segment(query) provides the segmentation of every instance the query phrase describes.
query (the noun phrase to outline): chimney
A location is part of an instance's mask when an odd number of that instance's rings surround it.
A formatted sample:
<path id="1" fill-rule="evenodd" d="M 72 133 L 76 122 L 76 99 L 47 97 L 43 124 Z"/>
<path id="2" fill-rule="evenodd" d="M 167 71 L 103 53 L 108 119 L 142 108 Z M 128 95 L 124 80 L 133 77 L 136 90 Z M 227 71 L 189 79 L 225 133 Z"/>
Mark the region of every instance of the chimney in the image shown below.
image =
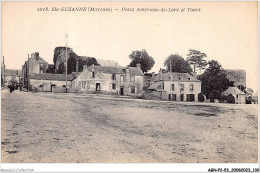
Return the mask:
<path id="1" fill-rule="evenodd" d="M 139 63 L 135 65 L 137 66 L 136 67 L 139 69 L 141 69 L 141 64 Z"/>
<path id="2" fill-rule="evenodd" d="M 126 74 L 130 74 L 130 68 L 128 66 L 126 69 Z"/>
<path id="3" fill-rule="evenodd" d="M 77 60 L 76 65 L 76 75 L 78 75 L 79 62 Z"/>
<path id="4" fill-rule="evenodd" d="M 191 72 L 191 74 L 196 80 L 197 78 L 197 73 L 195 72 Z"/>
<path id="5" fill-rule="evenodd" d="M 115 63 L 115 67 L 118 68 L 118 63 Z"/>
<path id="6" fill-rule="evenodd" d="M 46 73 L 47 68 L 47 64 L 45 62 L 43 65 L 43 73 Z"/>
<path id="7" fill-rule="evenodd" d="M 161 82 L 162 78 L 162 69 L 160 67 L 159 75 L 159 79 Z"/>
<path id="8" fill-rule="evenodd" d="M 39 52 L 35 52 L 35 58 L 38 62 L 39 60 Z"/>
<path id="9" fill-rule="evenodd" d="M 153 80 L 155 76 L 155 72 L 152 72 L 152 78 Z"/>

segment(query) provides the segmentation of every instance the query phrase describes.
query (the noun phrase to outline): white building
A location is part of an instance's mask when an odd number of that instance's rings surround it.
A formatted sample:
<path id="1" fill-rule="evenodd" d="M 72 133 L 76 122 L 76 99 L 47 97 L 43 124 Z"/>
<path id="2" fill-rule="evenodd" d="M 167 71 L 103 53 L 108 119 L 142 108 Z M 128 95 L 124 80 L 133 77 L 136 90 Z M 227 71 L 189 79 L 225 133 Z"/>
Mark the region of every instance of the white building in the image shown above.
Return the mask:
<path id="1" fill-rule="evenodd" d="M 246 102 L 246 94 L 240 90 L 236 87 L 230 87 L 224 91 L 223 94 L 226 95 L 232 94 L 233 95 L 235 99 L 235 103 L 240 104 L 245 104 Z"/>
<path id="2" fill-rule="evenodd" d="M 155 82 L 147 89 L 151 91 L 151 90 L 156 91 L 152 93 L 154 94 L 158 93 L 157 97 L 162 97 L 160 98 L 166 100 L 183 101 L 198 101 L 198 95 L 201 91 L 201 81 L 197 79 L 196 75 L 192 76 L 187 73 L 175 73 L 177 72 L 169 73 L 164 73 L 160 72 L 159 74 L 155 76 L 153 80 Z"/>

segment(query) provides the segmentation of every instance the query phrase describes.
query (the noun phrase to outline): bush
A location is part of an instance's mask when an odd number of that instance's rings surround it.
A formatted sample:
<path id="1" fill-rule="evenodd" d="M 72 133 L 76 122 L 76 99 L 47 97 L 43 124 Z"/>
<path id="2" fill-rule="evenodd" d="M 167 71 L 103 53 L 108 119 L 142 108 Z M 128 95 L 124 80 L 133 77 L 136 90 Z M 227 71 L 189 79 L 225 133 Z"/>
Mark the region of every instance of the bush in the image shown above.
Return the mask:
<path id="1" fill-rule="evenodd" d="M 219 98 L 221 94 L 218 90 L 212 90 L 209 95 L 210 102 L 214 102 L 214 99 L 219 99 Z"/>
<path id="2" fill-rule="evenodd" d="M 227 102 L 230 103 L 235 103 L 235 97 L 231 94 L 229 94 L 227 98 Z"/>
<path id="3" fill-rule="evenodd" d="M 226 95 L 221 95 L 220 98 L 220 102 L 223 103 L 227 103 L 228 101 L 228 96 Z"/>
<path id="4" fill-rule="evenodd" d="M 203 94 L 201 92 L 200 94 L 199 92 L 198 97 L 199 102 L 205 102 L 205 98 Z"/>

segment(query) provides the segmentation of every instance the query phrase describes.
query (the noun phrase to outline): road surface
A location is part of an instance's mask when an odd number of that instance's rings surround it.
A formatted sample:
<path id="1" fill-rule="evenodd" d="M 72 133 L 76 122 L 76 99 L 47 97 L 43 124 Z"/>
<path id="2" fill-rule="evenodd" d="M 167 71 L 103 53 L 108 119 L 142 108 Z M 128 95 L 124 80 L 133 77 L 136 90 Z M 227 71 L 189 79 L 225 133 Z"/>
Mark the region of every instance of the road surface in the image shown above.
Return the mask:
<path id="1" fill-rule="evenodd" d="M 13 162 L 18 163 L 242 163 L 257 163 L 258 154 L 258 124 L 257 105 L 214 104 L 208 103 L 185 103 L 165 101 L 155 101 L 114 97 L 102 95 L 43 93 L 30 93 L 17 91 L 8 94 L 7 90 L 2 90 L 1 141 L 2 145 L 2 162 L 7 163 Z"/>

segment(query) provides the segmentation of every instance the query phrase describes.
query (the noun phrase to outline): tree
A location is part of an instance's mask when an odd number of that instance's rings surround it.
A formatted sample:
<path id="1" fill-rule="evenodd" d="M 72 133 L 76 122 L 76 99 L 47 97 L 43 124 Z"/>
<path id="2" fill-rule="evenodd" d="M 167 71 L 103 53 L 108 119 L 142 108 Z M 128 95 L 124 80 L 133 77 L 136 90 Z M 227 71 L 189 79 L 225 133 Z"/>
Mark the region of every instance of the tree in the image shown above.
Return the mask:
<path id="1" fill-rule="evenodd" d="M 167 57 L 164 63 L 164 67 L 165 66 L 167 71 L 173 70 L 172 71 L 172 72 L 187 73 L 193 72 L 192 71 L 192 70 L 188 62 L 189 61 L 184 60 L 180 55 L 176 54 L 172 54 L 168 56 L 168 59 Z M 170 67 L 171 64 L 171 69 Z"/>
<path id="2" fill-rule="evenodd" d="M 138 50 L 132 52 L 129 56 L 129 57 L 132 61 L 130 63 L 130 67 L 136 67 L 136 66 L 139 62 L 141 65 L 141 70 L 144 72 L 148 72 L 152 68 L 155 63 L 154 59 L 150 56 L 148 54 L 146 51 L 146 50 L 143 49 L 142 51 L 138 51 Z"/>
<path id="3" fill-rule="evenodd" d="M 245 92 L 246 88 L 246 87 L 242 85 L 238 85 L 237 88 L 243 92 Z"/>
<path id="4" fill-rule="evenodd" d="M 208 97 L 210 100 L 210 102 L 214 102 L 214 99 L 220 99 L 221 93 L 221 91 L 214 89 L 210 91 Z"/>
<path id="5" fill-rule="evenodd" d="M 74 58 L 70 57 L 68 60 L 68 66 L 67 70 L 68 74 L 70 74 L 74 71 L 76 71 L 76 64 L 77 60 Z"/>
<path id="6" fill-rule="evenodd" d="M 46 71 L 46 73 L 55 73 L 55 67 L 51 65 L 49 65 Z"/>
<path id="7" fill-rule="evenodd" d="M 230 86 L 231 82 L 227 79 L 225 71 L 217 61 L 213 60 L 209 62 L 209 66 L 202 75 L 199 76 L 199 78 L 202 82 L 202 87 L 201 85 L 202 91 L 202 93 L 206 95 L 206 97 L 211 99 L 212 102 L 212 99 L 219 99 L 222 92 L 228 88 Z"/>
<path id="8" fill-rule="evenodd" d="M 80 56 L 79 61 L 79 72 L 82 72 L 83 70 L 83 66 L 87 65 L 87 67 L 91 66 L 92 64 L 100 66 L 99 65 L 101 64 L 98 64 L 97 60 L 93 57 L 87 57 L 81 58 Z"/>
<path id="9" fill-rule="evenodd" d="M 61 62 L 58 67 L 57 73 L 60 74 L 61 74 L 65 73 L 66 69 L 64 68 L 66 68 L 63 62 Z"/>
<path id="10" fill-rule="evenodd" d="M 198 68 L 201 72 L 201 69 L 204 69 L 207 65 L 208 64 L 206 60 L 204 58 L 208 57 L 207 56 L 206 54 L 199 51 L 193 49 L 189 49 L 189 54 L 187 56 L 187 60 L 191 66 L 192 64 L 193 66 L 193 70 L 195 73 Z"/>

